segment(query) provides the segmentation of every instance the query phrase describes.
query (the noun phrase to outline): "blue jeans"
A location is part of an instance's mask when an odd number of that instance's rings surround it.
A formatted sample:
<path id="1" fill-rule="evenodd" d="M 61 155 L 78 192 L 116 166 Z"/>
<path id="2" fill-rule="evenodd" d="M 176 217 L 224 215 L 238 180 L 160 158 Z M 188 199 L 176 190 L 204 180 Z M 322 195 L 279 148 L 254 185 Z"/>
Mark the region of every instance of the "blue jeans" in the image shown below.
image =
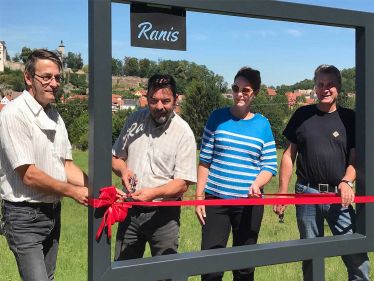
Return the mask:
<path id="1" fill-rule="evenodd" d="M 17 263 L 20 276 L 23 281 L 49 281 L 54 280 L 54 275 L 56 264 L 60 231 L 61 204 L 59 203 L 54 206 L 51 204 L 45 205 L 40 204 L 33 206 L 17 206 L 4 200 L 3 207 L 3 220 L 5 223 L 5 235 L 9 247 L 14 254 Z"/>
<path id="2" fill-rule="evenodd" d="M 355 212 L 351 204 L 348 208 L 344 207 L 340 204 L 326 205 L 296 205 L 296 210 L 297 222 L 301 239 L 309 238 L 322 237 L 324 236 L 324 219 L 326 219 L 333 235 L 353 234 L 355 230 Z M 369 261 L 367 253 L 359 253 L 361 254 L 343 255 L 342 259 L 347 268 L 348 274 L 348 280 L 369 280 Z M 307 194 L 314 193 L 320 193 L 316 189 L 303 185 L 297 183 L 295 187 L 296 193 L 303 193 Z M 311 265 L 311 261 L 303 261 L 303 270 L 304 280 L 308 280 L 312 269 Z"/>
<path id="3" fill-rule="evenodd" d="M 133 206 L 129 211 L 125 221 L 119 224 L 116 238 L 115 253 L 114 261 L 142 258 L 145 250 L 146 243 L 148 242 L 150 246 L 152 256 L 173 254 L 177 253 L 178 246 L 180 219 L 180 207 L 159 207 L 151 209 L 148 207 L 137 207 Z"/>

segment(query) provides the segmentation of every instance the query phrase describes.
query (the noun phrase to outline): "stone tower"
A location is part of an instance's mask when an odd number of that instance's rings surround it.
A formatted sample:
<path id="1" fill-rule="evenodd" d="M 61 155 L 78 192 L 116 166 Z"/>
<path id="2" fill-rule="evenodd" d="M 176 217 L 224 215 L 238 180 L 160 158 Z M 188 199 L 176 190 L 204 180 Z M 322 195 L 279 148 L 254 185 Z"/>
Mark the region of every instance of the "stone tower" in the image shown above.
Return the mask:
<path id="1" fill-rule="evenodd" d="M 58 50 L 58 55 L 62 63 L 64 63 L 65 49 L 65 47 L 62 40 L 61 41 L 61 42 L 59 46 L 58 47 L 57 52 Z"/>
<path id="2" fill-rule="evenodd" d="M 6 48 L 5 41 L 0 41 L 0 72 L 4 72 L 4 68 L 6 60 Z"/>

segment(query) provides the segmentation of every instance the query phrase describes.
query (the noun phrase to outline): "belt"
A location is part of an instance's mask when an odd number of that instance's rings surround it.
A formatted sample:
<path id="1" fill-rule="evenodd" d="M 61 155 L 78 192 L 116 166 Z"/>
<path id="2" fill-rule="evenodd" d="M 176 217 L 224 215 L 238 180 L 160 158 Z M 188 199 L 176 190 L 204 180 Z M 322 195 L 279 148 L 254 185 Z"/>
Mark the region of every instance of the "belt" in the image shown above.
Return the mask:
<path id="1" fill-rule="evenodd" d="M 158 207 L 156 206 L 132 206 L 132 209 L 137 212 L 143 213 L 152 212 L 158 210 Z"/>
<path id="2" fill-rule="evenodd" d="M 29 202 L 25 201 L 17 202 L 13 202 L 5 200 L 3 200 L 4 204 L 7 205 L 7 204 L 10 205 L 18 207 L 30 207 L 36 209 L 45 209 L 43 210 L 49 209 L 53 209 L 57 208 L 60 204 L 60 201 L 52 202 L 54 203 L 34 202 Z"/>
<path id="3" fill-rule="evenodd" d="M 310 182 L 305 180 L 299 179 L 297 179 L 297 183 L 301 184 L 302 185 L 307 186 L 316 190 L 320 192 L 321 193 L 338 193 L 338 186 L 336 185 L 331 184 L 327 183 L 318 183 Z"/>

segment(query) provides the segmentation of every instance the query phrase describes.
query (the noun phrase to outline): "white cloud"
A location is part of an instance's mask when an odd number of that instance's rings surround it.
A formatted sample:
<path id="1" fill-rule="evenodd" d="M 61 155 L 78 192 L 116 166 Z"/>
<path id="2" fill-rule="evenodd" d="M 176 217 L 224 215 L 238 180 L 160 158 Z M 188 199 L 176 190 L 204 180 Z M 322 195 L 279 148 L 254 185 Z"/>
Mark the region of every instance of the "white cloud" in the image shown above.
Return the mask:
<path id="1" fill-rule="evenodd" d="M 302 31 L 301 31 L 297 29 L 286 29 L 286 31 L 285 32 L 290 35 L 294 37 L 301 37 L 303 35 Z"/>

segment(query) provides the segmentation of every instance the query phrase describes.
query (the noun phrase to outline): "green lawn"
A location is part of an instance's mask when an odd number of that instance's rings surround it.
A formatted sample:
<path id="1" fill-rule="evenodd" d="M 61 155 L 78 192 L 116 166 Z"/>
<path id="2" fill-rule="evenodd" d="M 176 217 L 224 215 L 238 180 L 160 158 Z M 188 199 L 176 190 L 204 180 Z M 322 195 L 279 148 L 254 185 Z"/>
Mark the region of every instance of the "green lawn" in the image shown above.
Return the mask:
<path id="1" fill-rule="evenodd" d="M 62 225 L 62 230 L 58 260 L 57 264 L 56 281 L 78 281 L 87 280 L 87 209 L 77 204 L 72 200 L 66 198 L 63 200 Z M 259 238 L 259 243 L 265 243 L 298 239 L 298 233 L 295 218 L 295 208 L 292 206 L 287 209 L 285 217 L 285 224 L 278 223 L 278 218 L 273 213 L 270 206 L 265 208 L 265 213 Z M 200 246 L 200 226 L 196 218 L 192 207 L 183 207 L 182 211 L 180 241 L 180 252 L 189 252 L 198 251 Z M 261 267 L 256 269 L 256 280 L 260 281 L 275 280 L 279 281 L 302 280 L 301 276 L 301 262 L 287 264 Z M 0 235 L 0 281 L 15 281 L 20 280 L 18 274 L 17 269 L 13 255 L 8 248 L 4 237 Z M 347 280 L 345 268 L 339 257 L 326 259 L 326 280 Z M 74 156 L 75 162 L 87 171 L 87 152 L 75 151 Z M 277 191 L 277 178 L 274 178 L 270 184 L 265 188 L 268 193 Z M 224 280 L 231 280 L 231 273 L 227 272 L 225 276 Z M 113 182 L 115 185 L 120 186 L 119 180 L 114 177 Z M 200 280 L 200 277 L 190 277 L 190 281 Z M 193 195 L 194 186 L 188 191 L 188 195 Z M 330 232 L 327 225 L 325 225 L 327 236 Z M 370 253 L 371 260 L 374 260 L 374 254 Z M 374 281 L 374 274 L 372 270 L 371 277 Z M 145 255 L 149 256 L 149 252 Z"/>

